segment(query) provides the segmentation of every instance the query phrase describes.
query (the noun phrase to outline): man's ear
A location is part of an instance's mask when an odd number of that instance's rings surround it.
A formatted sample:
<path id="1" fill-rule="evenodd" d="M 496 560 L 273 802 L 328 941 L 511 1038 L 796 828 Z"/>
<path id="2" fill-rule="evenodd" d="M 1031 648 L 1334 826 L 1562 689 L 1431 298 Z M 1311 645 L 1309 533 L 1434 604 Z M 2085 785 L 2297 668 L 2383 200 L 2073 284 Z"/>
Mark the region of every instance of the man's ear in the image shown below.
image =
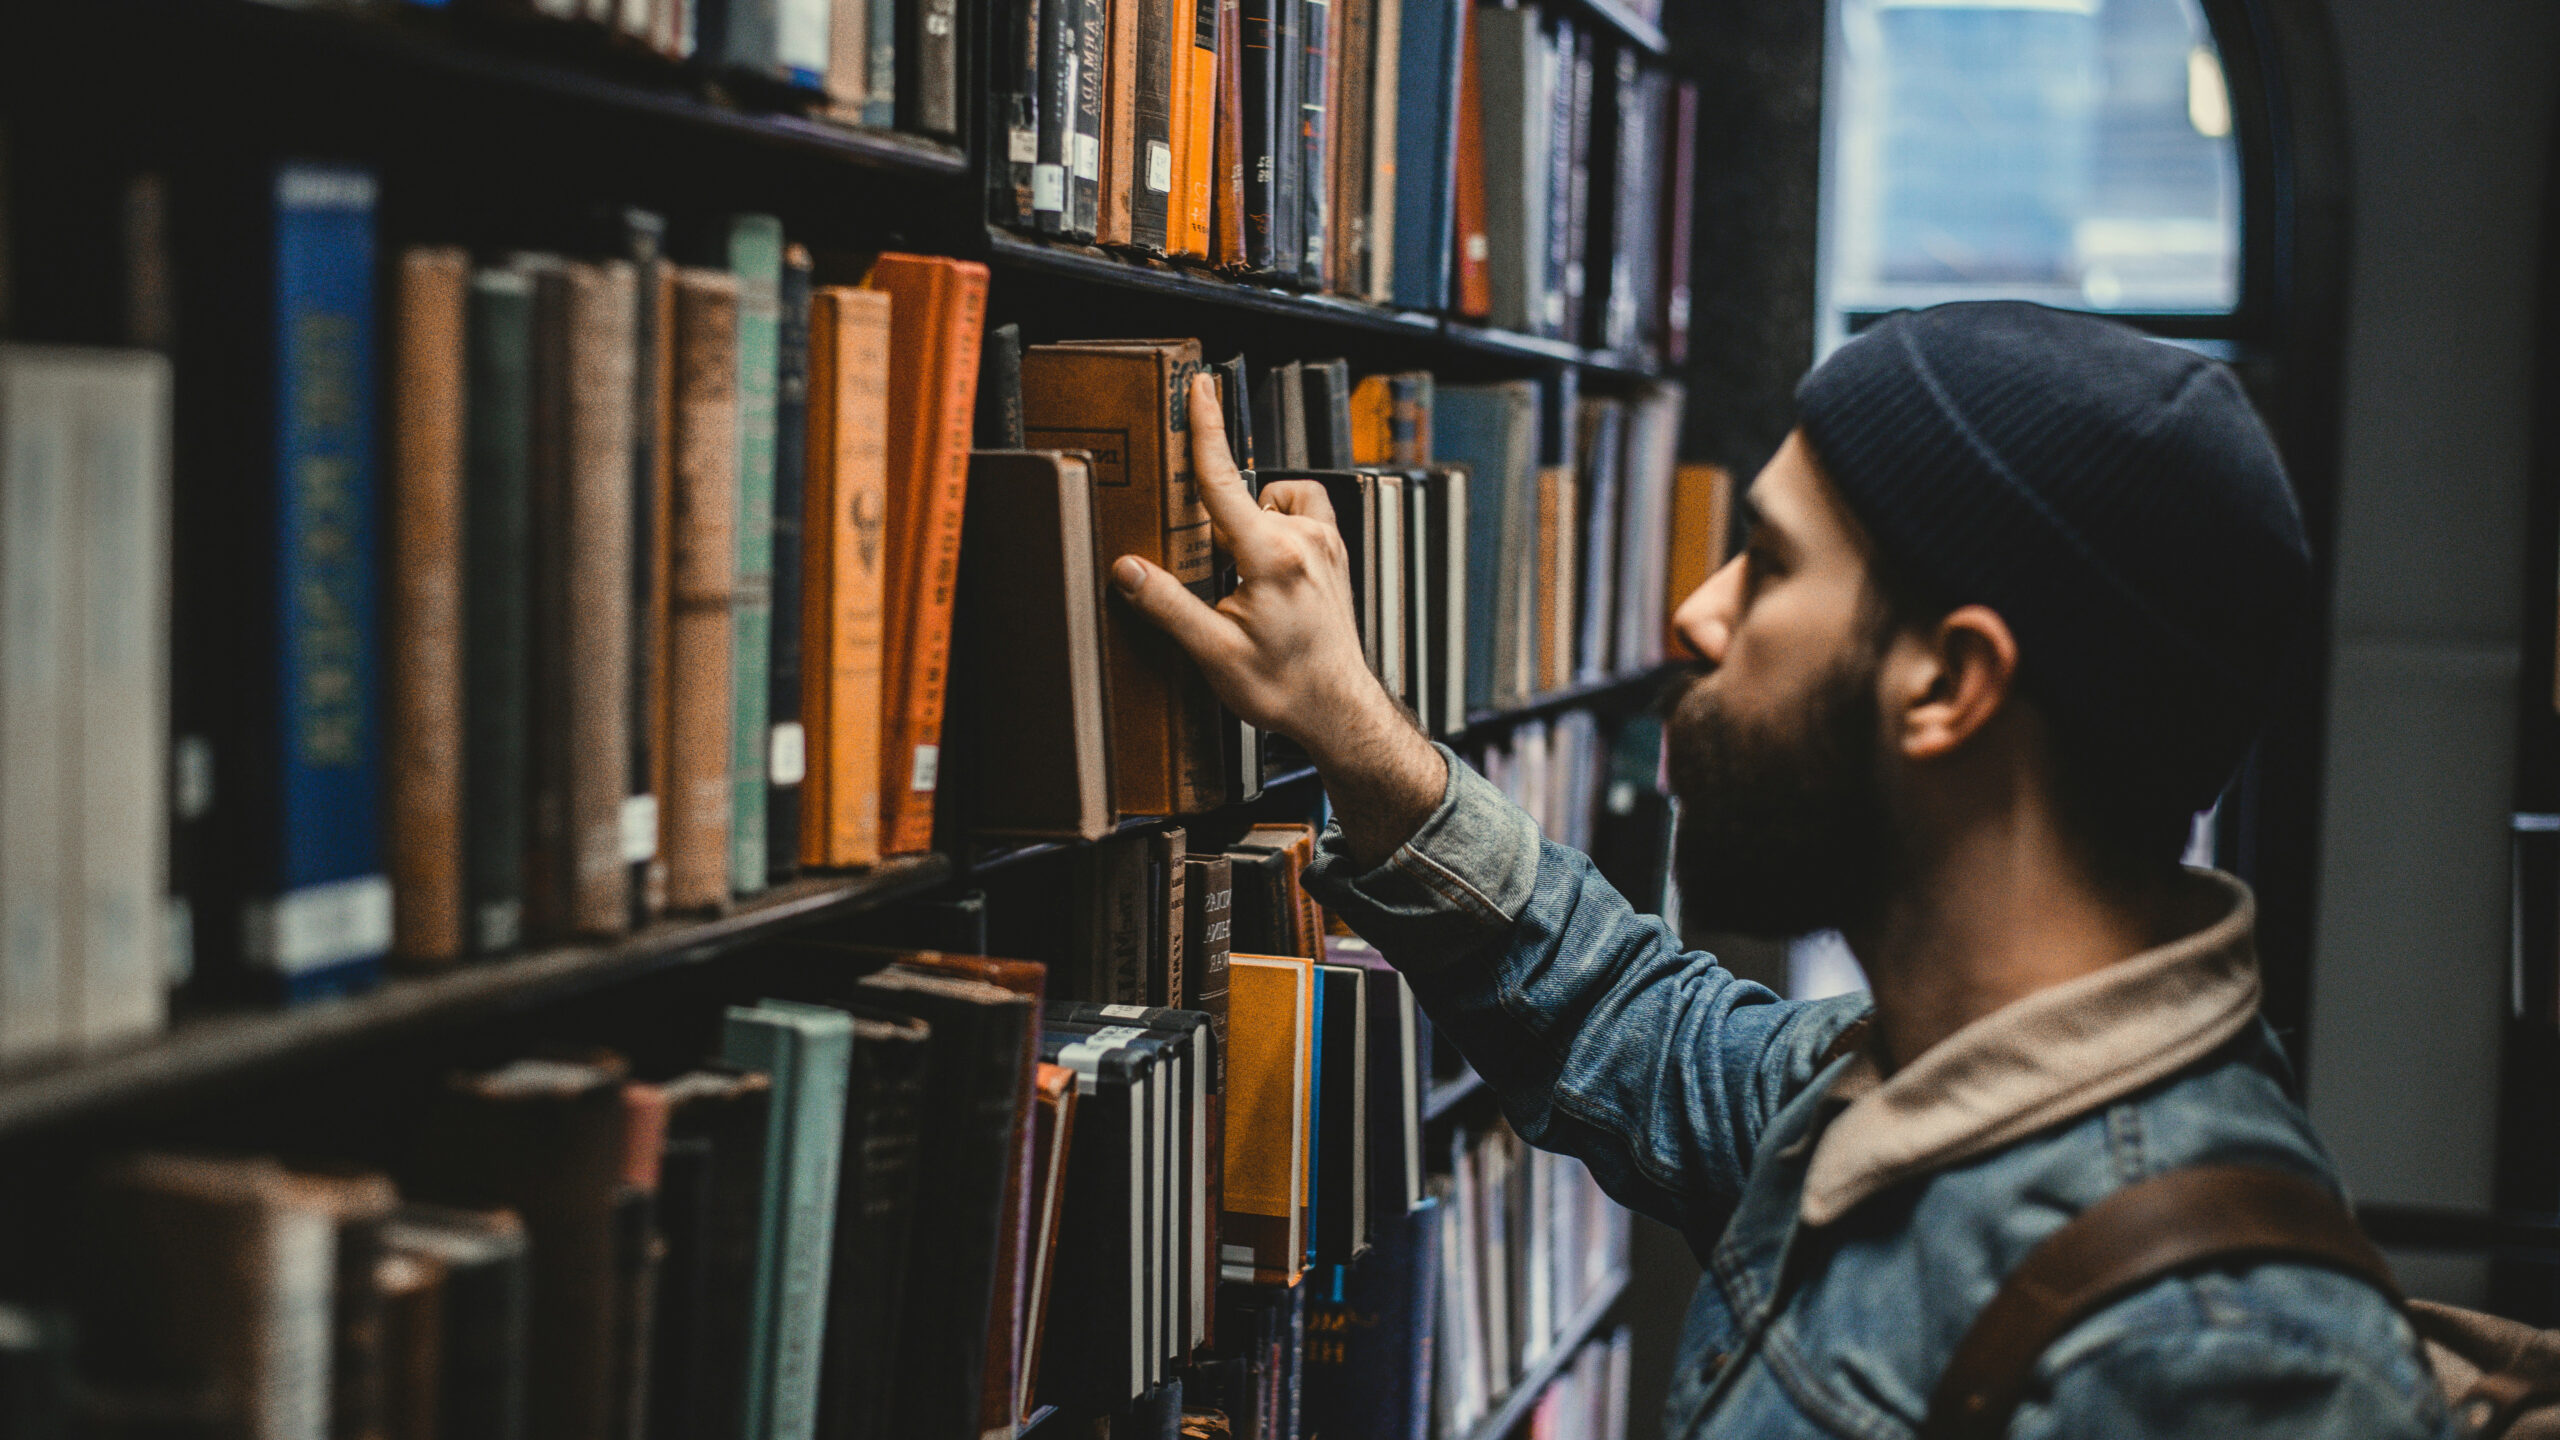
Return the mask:
<path id="1" fill-rule="evenodd" d="M 1930 627 L 1903 632 L 1890 646 L 1884 672 L 1886 720 L 1891 741 L 1906 759 L 1918 761 L 1940 758 L 1961 747 L 2006 707 L 2013 689 L 2019 652 L 2012 632 L 1998 613 L 1982 605 L 1966 605 L 1953 610 Z"/>

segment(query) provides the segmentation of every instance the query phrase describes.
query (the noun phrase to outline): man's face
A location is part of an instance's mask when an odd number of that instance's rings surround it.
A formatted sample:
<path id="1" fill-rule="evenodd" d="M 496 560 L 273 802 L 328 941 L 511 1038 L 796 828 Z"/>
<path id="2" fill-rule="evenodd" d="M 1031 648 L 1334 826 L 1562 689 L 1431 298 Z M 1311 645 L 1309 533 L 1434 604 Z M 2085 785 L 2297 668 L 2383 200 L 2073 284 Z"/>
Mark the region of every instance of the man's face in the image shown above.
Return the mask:
<path id="1" fill-rule="evenodd" d="M 1881 904 L 1890 833 L 1882 789 L 1877 680 L 1885 632 L 1859 534 L 1800 432 L 1791 435 L 1749 490 L 1750 547 L 1683 602 L 1674 623 L 1685 644 L 1712 667 L 1687 685 L 1668 724 L 1669 776 L 1682 810 L 1675 862 L 1685 915 L 1706 928 L 1774 938 L 1861 923 Z"/>

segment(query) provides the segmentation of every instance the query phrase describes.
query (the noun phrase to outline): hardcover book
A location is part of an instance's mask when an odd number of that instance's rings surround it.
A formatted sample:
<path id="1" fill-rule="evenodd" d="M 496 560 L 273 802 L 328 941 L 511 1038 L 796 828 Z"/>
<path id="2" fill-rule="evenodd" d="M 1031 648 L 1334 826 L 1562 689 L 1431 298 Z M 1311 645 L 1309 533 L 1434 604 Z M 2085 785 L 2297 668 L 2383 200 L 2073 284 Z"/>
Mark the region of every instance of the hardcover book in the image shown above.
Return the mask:
<path id="1" fill-rule="evenodd" d="M 668 1107 L 668 1137 L 661 1156 L 660 1219 L 667 1244 L 656 1318 L 647 1417 L 650 1440 L 744 1440 L 749 1349 L 764 1201 L 765 1153 L 774 1091 L 765 1073 L 724 1067 L 688 1072 L 660 1086 Z"/>
<path id="2" fill-rule="evenodd" d="M 738 283 L 736 350 L 737 505 L 734 535 L 732 667 L 730 885 L 740 895 L 759 893 L 767 886 L 770 664 L 772 637 L 776 441 L 784 241 L 780 220 L 768 215 L 744 214 L 730 218 L 725 239 L 725 264 Z"/>
<path id="3" fill-rule="evenodd" d="M 772 529 L 771 645 L 768 690 L 766 875 L 775 884 L 798 873 L 809 751 L 804 704 L 806 557 L 813 263 L 805 246 L 789 245 L 783 255 L 776 390 L 776 429 Z"/>
<path id="4" fill-rule="evenodd" d="M 832 1274 L 829 1284 L 819 1431 L 828 1440 L 862 1440 L 890 1436 L 898 1374 L 897 1323 L 905 1307 L 908 1248 L 914 1232 L 929 1026 L 888 1012 L 856 1010 L 854 1048 L 843 1141 L 845 1168 L 839 1187 Z"/>
<path id="5" fill-rule="evenodd" d="M 1308 1094 L 1312 1015 L 1312 966 L 1304 959 L 1236 954 L 1230 958 L 1231 1044 L 1227 1051 L 1224 1213 L 1220 1224 L 1222 1277 L 1259 1283 L 1289 1283 L 1301 1272 L 1305 1247 L 1302 1201 L 1306 1182 Z"/>
<path id="6" fill-rule="evenodd" d="M 473 953 L 486 954 L 513 948 L 521 938 L 526 831 L 526 739 L 530 726 L 530 640 L 533 281 L 513 268 L 483 268 L 472 276 L 468 322 L 466 490 L 464 508 L 464 848 L 467 939 Z"/>
<path id="7" fill-rule="evenodd" d="M 853 1023 L 846 1013 L 820 1006 L 770 999 L 726 1011 L 721 1054 L 729 1063 L 767 1073 L 773 1086 L 765 1148 L 764 1190 L 749 1333 L 745 1428 L 748 1435 L 783 1440 L 810 1440 L 817 1432 L 822 1337 L 828 1308 L 827 1282 L 832 1263 Z"/>
<path id="8" fill-rule="evenodd" d="M 386 849 L 394 900 L 393 953 L 407 964 L 444 965 L 458 960 L 469 950 L 463 885 L 464 583 L 466 331 L 470 278 L 468 256 L 458 248 L 414 247 L 401 253 L 398 272 L 398 353 L 396 357 L 386 662 L 387 734 Z M 37 672 L 22 662 L 7 667 L 21 678 Z M 24 409 L 12 403 L 5 413 L 21 424 Z"/>
<path id="9" fill-rule="evenodd" d="M 662 796 L 661 843 L 668 859 L 668 904 L 679 911 L 718 908 L 729 900 L 733 783 L 731 702 L 738 459 L 737 352 L 738 283 L 722 272 L 688 269 L 678 272 L 675 305 L 674 457 L 668 643 L 668 782 Z"/>
<path id="10" fill-rule="evenodd" d="M 832 867 L 873 865 L 881 854 L 881 811 L 885 555 L 891 297 L 882 291 L 826 286 L 812 296 L 803 587 L 800 594 L 803 661 L 801 707 L 807 751 L 797 849 L 804 863 Z"/>
<path id="11" fill-rule="evenodd" d="M 412 1203 L 395 1210 L 383 1228 L 383 1244 L 392 1257 L 406 1257 L 433 1267 L 436 1275 L 432 1374 L 415 1379 L 431 1392 L 434 1440 L 519 1440 L 526 1434 L 527 1354 L 531 1316 L 530 1261 L 524 1224 L 512 1210 L 466 1210 Z M 404 1412 L 396 1403 L 390 1409 L 395 1418 Z"/>

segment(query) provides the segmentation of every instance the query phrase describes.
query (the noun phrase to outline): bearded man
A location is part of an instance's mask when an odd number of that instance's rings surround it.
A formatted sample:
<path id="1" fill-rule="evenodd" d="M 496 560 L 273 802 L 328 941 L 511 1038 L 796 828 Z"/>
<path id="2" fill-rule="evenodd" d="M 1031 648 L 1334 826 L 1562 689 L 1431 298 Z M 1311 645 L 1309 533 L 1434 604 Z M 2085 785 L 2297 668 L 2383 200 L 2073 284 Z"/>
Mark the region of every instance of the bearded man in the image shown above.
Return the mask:
<path id="1" fill-rule="evenodd" d="M 1197 474 L 1242 583 L 1213 609 L 1134 556 L 1113 568 L 1123 595 L 1182 642 L 1233 711 L 1306 747 L 1334 807 L 1308 887 L 1398 966 L 1530 1143 L 1580 1157 L 1614 1199 L 1680 1229 L 1707 1269 L 1686 1321 L 1665 1435 L 1909 1437 L 1970 1324 L 2037 1242 L 2123 1187 L 2188 1166 L 2241 1163 L 2339 1188 L 2259 1006 L 2251 892 L 2235 878 L 2180 865 L 2191 814 L 2215 800 L 2246 751 L 2311 612 L 2311 564 L 2297 508 L 2273 445 L 2226 368 L 2103 320 L 1999 302 L 1893 315 L 1843 347 L 1799 388 L 1801 423 L 1749 489 L 1749 547 L 1679 606 L 1674 628 L 1698 661 L 1667 730 L 1683 908 L 1706 927 L 1779 937 L 1836 927 L 1871 977 L 1872 993 L 1790 1003 L 1691 952 L 1403 715 L 1362 661 L 1342 545 L 1319 487 L 1278 482 L 1255 504 L 1232 469 L 1208 388 L 1190 397 Z M 2442 1433 L 2447 1416 L 2404 1319 L 2381 1289 L 2338 1269 L 2281 1258 L 2240 1260 L 2160 1277 L 2093 1309 L 2036 1357 L 2006 1433 L 2022 1437 L 2398 1437 Z"/>

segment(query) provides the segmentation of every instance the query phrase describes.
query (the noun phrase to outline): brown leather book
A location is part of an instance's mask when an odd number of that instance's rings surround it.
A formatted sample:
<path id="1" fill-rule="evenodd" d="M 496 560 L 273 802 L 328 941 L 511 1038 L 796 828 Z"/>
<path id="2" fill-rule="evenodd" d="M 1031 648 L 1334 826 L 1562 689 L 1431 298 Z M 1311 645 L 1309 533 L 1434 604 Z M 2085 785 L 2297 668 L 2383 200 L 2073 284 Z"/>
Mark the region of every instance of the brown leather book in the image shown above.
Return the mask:
<path id="1" fill-rule="evenodd" d="M 1280 922 L 1277 938 L 1285 942 L 1285 953 L 1313 960 L 1321 958 L 1325 927 L 1321 909 L 1304 888 L 1301 878 L 1314 859 L 1315 827 L 1301 823 L 1266 823 L 1254 825 L 1228 852 L 1232 855 L 1274 854 L 1280 858 L 1284 882 L 1271 910 L 1272 918 Z"/>
<path id="2" fill-rule="evenodd" d="M 1104 117 L 1096 243 L 1124 247 L 1133 241 L 1135 191 L 1142 178 L 1144 161 L 1138 116 L 1139 14 L 1142 0 L 1113 0 L 1108 6 L 1105 65 L 1102 73 Z"/>
<path id="3" fill-rule="evenodd" d="M 1247 264 L 1243 132 L 1243 44 L 1241 0 L 1216 0 L 1218 16 L 1216 117 L 1212 175 L 1210 257 L 1220 268 L 1238 268 Z"/>
<path id="4" fill-rule="evenodd" d="M 439 1406 L 442 1371 L 443 1292 L 444 1266 L 432 1257 L 415 1253 L 386 1253 L 375 1262 L 374 1285 L 382 1304 L 384 1372 L 384 1440 L 441 1440 Z"/>
<path id="5" fill-rule="evenodd" d="M 968 669 L 968 827 L 994 835 L 1092 840 L 1109 833 L 1112 816 L 1101 631 L 1102 604 L 1088 459 L 1079 452 L 979 451 L 972 456 L 961 585 L 970 628 L 960 663 Z"/>
<path id="6" fill-rule="evenodd" d="M 525 1221 L 531 1259 L 527 1434 L 564 1440 L 606 1440 L 615 1407 L 617 1291 L 614 1217 L 626 1153 L 622 1062 L 603 1051 L 566 1059 L 535 1058 L 448 1079 L 422 1125 L 408 1191 L 447 1205 L 510 1208 Z"/>
<path id="7" fill-rule="evenodd" d="M 1326 289 L 1356 297 L 1366 290 L 1368 267 L 1368 198 L 1371 71 L 1374 44 L 1372 0 L 1334 0 L 1330 40 L 1336 48 L 1328 72 L 1328 123 L 1331 127 L 1328 223 Z"/>
<path id="8" fill-rule="evenodd" d="M 385 846 L 394 895 L 393 953 L 402 964 L 432 966 L 457 962 L 466 949 L 462 830 L 463 651 L 462 630 L 465 397 L 465 321 L 470 265 L 460 248 L 415 247 L 400 258 L 392 477 L 388 631 L 385 646 L 389 736 Z"/>
<path id="9" fill-rule="evenodd" d="M 1577 479 L 1570 466 L 1544 466 L 1538 472 L 1534 570 L 1533 687 L 1539 693 L 1555 692 L 1569 685 L 1573 671 L 1576 599 L 1575 586 Z"/>
<path id="10" fill-rule="evenodd" d="M 1665 595 L 1664 631 L 1667 647 L 1680 645 L 1671 623 L 1682 602 L 1725 563 L 1731 548 L 1732 479 L 1729 471 L 1719 466 L 1697 463 L 1677 465 L 1673 475 Z"/>
<path id="11" fill-rule="evenodd" d="M 801 814 L 801 859 L 807 865 L 833 867 L 872 865 L 881 855 L 884 593 L 892 297 L 885 291 L 827 286 L 812 294 L 808 466 L 804 531 L 806 550 L 803 603 L 803 705 L 810 747 Z"/>
<path id="12" fill-rule="evenodd" d="M 1463 33 L 1456 158 L 1454 259 L 1456 280 L 1453 297 L 1457 314 L 1472 319 L 1488 318 L 1492 312 L 1490 240 L 1487 230 L 1482 89 L 1478 57 L 1478 28 L 1472 4 L 1460 4 L 1457 8 Z"/>
<path id="13" fill-rule="evenodd" d="M 731 616 L 737 504 L 736 280 L 724 272 L 690 268 L 678 271 L 675 302 L 675 365 L 668 641 L 667 784 L 661 792 L 661 849 L 668 863 L 668 908 L 689 911 L 721 907 L 729 896 Z"/>
<path id="14" fill-rule="evenodd" d="M 1189 378 L 1201 368 L 1197 340 L 1086 343 L 1032 347 L 1023 360 L 1026 435 L 1035 448 L 1087 451 L 1091 456 L 1097 570 L 1105 576 L 1118 556 L 1131 553 L 1158 564 L 1207 600 L 1215 584 L 1209 521 L 1191 470 L 1187 400 Z M 1215 699 L 1196 667 L 1169 638 L 1114 595 L 1106 600 L 1102 647 L 1110 709 L 1111 772 L 1115 811 L 1133 815 L 1193 814 L 1222 803 L 1223 781 Z"/>
<path id="15" fill-rule="evenodd" d="M 889 423 L 884 668 L 885 723 L 882 750 L 882 854 L 911 854 L 931 849 L 934 798 L 939 779 L 940 742 L 988 273 L 983 264 L 940 257 L 884 252 L 870 267 L 864 286 L 891 295 Z"/>

